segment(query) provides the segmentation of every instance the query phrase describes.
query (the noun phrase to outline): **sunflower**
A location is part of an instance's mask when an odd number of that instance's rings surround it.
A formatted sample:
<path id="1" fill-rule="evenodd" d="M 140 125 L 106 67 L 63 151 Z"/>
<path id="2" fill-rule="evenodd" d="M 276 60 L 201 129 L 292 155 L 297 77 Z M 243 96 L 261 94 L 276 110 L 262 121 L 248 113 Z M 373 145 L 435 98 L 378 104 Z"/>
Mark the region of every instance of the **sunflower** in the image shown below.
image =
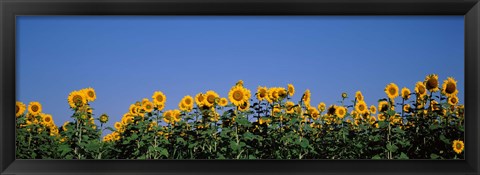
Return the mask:
<path id="1" fill-rule="evenodd" d="M 335 113 L 337 116 L 338 117 L 341 119 L 343 119 L 347 112 L 345 107 L 341 106 L 340 106 L 336 109 Z"/>
<path id="2" fill-rule="evenodd" d="M 79 91 L 74 91 L 70 93 L 68 97 L 68 102 L 70 106 L 72 109 L 80 107 L 86 104 L 87 102 L 87 98 L 86 100 L 85 94 Z"/>
<path id="3" fill-rule="evenodd" d="M 448 103 L 453 106 L 457 104 L 458 104 L 458 100 L 459 100 L 457 96 L 451 96 L 449 97 L 448 98 Z"/>
<path id="4" fill-rule="evenodd" d="M 362 95 L 361 91 L 357 91 L 355 95 L 356 100 L 359 101 L 363 101 L 364 100 L 363 93 Z"/>
<path id="5" fill-rule="evenodd" d="M 164 105 L 166 101 L 166 97 L 163 92 L 159 91 L 155 91 L 153 95 L 152 96 L 153 101 L 154 105 L 156 105 L 159 110 L 161 110 L 160 107 L 163 109 Z"/>
<path id="6" fill-rule="evenodd" d="M 407 113 L 408 113 L 412 112 L 410 110 L 410 104 L 405 104 L 403 107 L 403 111 Z"/>
<path id="7" fill-rule="evenodd" d="M 374 123 L 378 120 L 373 116 L 369 117 L 369 122 L 371 125 L 376 124 Z"/>
<path id="8" fill-rule="evenodd" d="M 371 105 L 369 109 L 370 109 L 370 113 L 372 114 L 376 114 L 377 110 L 377 108 L 373 105 Z"/>
<path id="9" fill-rule="evenodd" d="M 138 106 L 134 105 L 136 104 L 131 104 L 129 108 L 129 113 L 132 115 L 137 115 L 138 113 Z"/>
<path id="10" fill-rule="evenodd" d="M 280 105 L 276 104 L 277 105 L 273 106 L 272 111 L 272 115 L 275 116 L 279 113 L 281 112 L 281 110 Z"/>
<path id="11" fill-rule="evenodd" d="M 460 140 L 454 140 L 453 143 L 452 148 L 453 146 L 453 150 L 458 154 L 461 154 L 464 149 L 464 142 Z"/>
<path id="12" fill-rule="evenodd" d="M 343 92 L 341 95 L 342 98 L 344 99 L 348 97 L 347 93 Z"/>
<path id="13" fill-rule="evenodd" d="M 311 93 L 309 89 L 307 89 L 304 93 L 302 97 L 302 101 L 304 102 L 305 106 L 309 107 L 310 105 L 311 97 Z"/>
<path id="14" fill-rule="evenodd" d="M 31 115 L 35 116 L 41 113 L 42 111 L 42 105 L 38 102 L 30 102 L 28 106 L 28 111 Z"/>
<path id="15" fill-rule="evenodd" d="M 288 100 L 285 104 L 286 112 L 288 114 L 292 114 L 294 112 L 294 108 L 295 104 L 293 102 L 289 101 Z"/>
<path id="16" fill-rule="evenodd" d="M 403 87 L 401 91 L 401 95 L 404 100 L 406 100 L 410 98 L 411 91 L 407 88 L 405 87 Z"/>
<path id="17" fill-rule="evenodd" d="M 393 99 L 397 97 L 398 95 L 398 86 L 396 84 L 392 83 L 391 83 L 387 85 L 384 91 L 385 91 L 385 92 L 390 99 Z"/>
<path id="18" fill-rule="evenodd" d="M 163 115 L 163 120 L 167 123 L 171 124 L 174 123 L 173 111 L 171 110 L 167 110 Z"/>
<path id="19" fill-rule="evenodd" d="M 107 114 L 103 114 L 99 117 L 99 121 L 102 123 L 104 123 L 108 122 L 109 118 Z"/>
<path id="20" fill-rule="evenodd" d="M 318 110 L 321 112 L 325 111 L 326 109 L 326 104 L 324 102 L 320 102 L 317 106 Z"/>
<path id="21" fill-rule="evenodd" d="M 289 96 L 293 96 L 295 92 L 295 88 L 294 88 L 293 84 L 288 84 L 288 94 Z"/>
<path id="22" fill-rule="evenodd" d="M 211 107 L 214 106 L 214 105 L 216 101 L 219 97 L 219 95 L 215 92 L 211 90 L 210 90 L 206 92 L 205 97 L 205 104 L 207 107 Z"/>
<path id="23" fill-rule="evenodd" d="M 84 95 L 86 97 L 87 101 L 94 101 L 96 98 L 96 94 L 94 89 L 89 87 L 89 88 L 82 89 L 81 91 Z"/>
<path id="24" fill-rule="evenodd" d="M 419 82 L 416 83 L 415 88 L 415 92 L 418 98 L 419 97 L 420 99 L 424 99 L 422 98 L 427 95 L 426 88 L 424 84 L 424 83 L 419 81 Z"/>
<path id="25" fill-rule="evenodd" d="M 357 102 L 355 106 L 355 110 L 360 114 L 366 114 L 368 112 L 368 108 L 366 103 L 364 101 L 361 101 Z"/>
<path id="26" fill-rule="evenodd" d="M 180 110 L 190 112 L 193 108 L 193 104 L 194 102 L 193 97 L 192 97 L 188 95 L 186 97 L 185 95 L 179 103 L 179 105 L 178 105 Z"/>
<path id="27" fill-rule="evenodd" d="M 379 100 L 378 106 L 378 110 L 381 112 L 386 112 L 388 110 L 389 106 L 388 102 L 384 100 L 380 101 Z"/>
<path id="28" fill-rule="evenodd" d="M 198 93 L 195 97 L 195 103 L 196 103 L 198 107 L 202 107 L 204 105 L 205 101 L 205 97 L 203 93 Z"/>
<path id="29" fill-rule="evenodd" d="M 450 77 L 448 77 L 446 81 L 445 79 L 442 86 L 442 93 L 449 97 L 457 95 L 458 91 L 456 87 L 457 87 L 457 82 L 454 78 Z"/>
<path id="30" fill-rule="evenodd" d="M 439 87 L 438 76 L 439 75 L 433 74 L 429 74 L 431 75 L 427 75 L 424 81 L 424 83 L 426 87 L 426 89 L 430 91 L 431 92 L 435 92 L 439 90 L 438 85 Z"/>
<path id="31" fill-rule="evenodd" d="M 220 106 L 224 107 L 228 104 L 228 100 L 225 98 L 220 98 L 219 103 Z"/>
<path id="32" fill-rule="evenodd" d="M 26 109 L 26 105 L 24 103 L 17 101 L 16 104 L 16 117 L 19 117 L 24 114 L 24 113 Z"/>
<path id="33" fill-rule="evenodd" d="M 278 98 L 281 99 L 286 98 L 288 94 L 286 89 L 282 87 L 278 87 L 277 90 Z"/>
<path id="34" fill-rule="evenodd" d="M 181 119 L 181 112 L 178 110 L 176 109 L 172 111 L 172 117 L 174 118 L 172 118 L 174 122 L 179 122 Z"/>
<path id="35" fill-rule="evenodd" d="M 246 102 L 239 106 L 238 107 L 239 110 L 242 111 L 248 111 L 250 106 L 250 105 L 249 101 L 246 101 Z"/>
<path id="36" fill-rule="evenodd" d="M 230 90 L 228 95 L 230 102 L 234 104 L 236 106 L 241 106 L 245 103 L 248 102 L 249 96 L 247 93 L 249 93 L 245 88 L 237 86 L 235 86 Z"/>
<path id="37" fill-rule="evenodd" d="M 148 113 L 153 111 L 154 107 L 154 104 L 147 99 L 147 101 L 143 101 L 142 103 L 141 110 L 142 108 L 145 112 L 149 112 Z"/>
<path id="38" fill-rule="evenodd" d="M 337 106 L 335 105 L 331 105 L 327 110 L 327 115 L 330 116 L 335 114 L 336 112 L 336 110 Z"/>
<path id="39" fill-rule="evenodd" d="M 258 86 L 257 90 L 256 97 L 259 101 L 261 101 L 267 98 L 267 88 L 265 87 Z"/>
<path id="40" fill-rule="evenodd" d="M 272 87 L 268 89 L 267 92 L 268 97 L 267 102 L 270 99 L 269 103 L 270 101 L 274 102 L 278 100 L 279 94 L 278 96 L 278 91 L 277 87 Z"/>
<path id="41" fill-rule="evenodd" d="M 379 121 L 385 121 L 386 120 L 386 116 L 383 114 L 378 114 L 378 116 L 377 116 Z"/>
<path id="42" fill-rule="evenodd" d="M 118 122 L 117 121 L 114 125 L 114 127 L 117 131 L 121 130 L 122 126 L 123 126 L 122 123 Z"/>
<path id="43" fill-rule="evenodd" d="M 236 84 L 235 86 L 238 86 L 243 87 L 244 82 L 242 81 L 244 80 L 239 80 Z"/>
<path id="44" fill-rule="evenodd" d="M 258 123 L 261 125 L 266 124 L 268 127 L 269 123 L 271 123 L 271 119 L 267 118 L 262 118 L 264 117 L 258 119 Z"/>
<path id="45" fill-rule="evenodd" d="M 51 126 L 55 123 L 53 123 L 53 119 L 51 115 L 49 114 L 45 114 L 41 115 L 43 123 L 42 121 L 42 124 L 45 126 Z"/>

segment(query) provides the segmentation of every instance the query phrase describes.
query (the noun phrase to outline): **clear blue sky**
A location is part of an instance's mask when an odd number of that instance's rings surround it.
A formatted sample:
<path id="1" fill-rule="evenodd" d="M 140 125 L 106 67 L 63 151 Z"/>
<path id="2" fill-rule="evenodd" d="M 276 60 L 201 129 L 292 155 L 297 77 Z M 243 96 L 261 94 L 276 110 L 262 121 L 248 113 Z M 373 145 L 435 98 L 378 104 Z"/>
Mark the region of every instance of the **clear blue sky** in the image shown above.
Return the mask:
<path id="1" fill-rule="evenodd" d="M 110 117 L 109 126 L 118 121 L 132 103 L 143 98 L 151 98 L 154 91 L 163 91 L 167 97 L 167 109 L 174 109 L 183 96 L 213 90 L 225 97 L 231 87 L 240 79 L 244 80 L 245 86 L 255 93 L 257 86 L 285 86 L 289 83 L 295 84 L 296 92 L 294 99 L 296 103 L 307 87 L 312 93 L 312 105 L 323 101 L 329 105 L 338 101 L 342 92 L 347 92 L 351 98 L 357 90 L 362 91 L 368 105 L 377 105 L 377 99 L 385 97 L 384 87 L 392 81 L 401 88 L 405 86 L 413 90 L 415 81 L 423 81 L 426 74 L 437 73 L 441 81 L 452 75 L 458 82 L 460 103 L 464 102 L 464 16 L 356 16 L 240 17 L 226 16 L 222 17 L 164 16 L 137 17 L 89 16 L 80 17 L 52 16 L 47 17 L 33 16 L 19 16 L 17 20 L 17 99 L 27 104 L 31 101 L 39 101 L 43 106 L 44 112 L 52 114 L 57 126 L 70 119 L 72 112 L 68 107 L 67 96 L 72 91 L 92 86 L 96 90 L 97 100 L 91 104 L 97 117 L 106 112 Z"/>

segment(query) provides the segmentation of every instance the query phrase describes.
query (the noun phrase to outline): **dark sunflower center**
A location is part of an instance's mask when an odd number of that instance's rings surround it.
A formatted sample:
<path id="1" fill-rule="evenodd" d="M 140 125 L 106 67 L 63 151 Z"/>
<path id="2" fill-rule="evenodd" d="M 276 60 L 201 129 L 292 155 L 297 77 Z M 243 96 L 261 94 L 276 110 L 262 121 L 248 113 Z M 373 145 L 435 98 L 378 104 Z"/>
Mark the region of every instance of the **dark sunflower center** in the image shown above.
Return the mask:
<path id="1" fill-rule="evenodd" d="M 74 103 L 78 104 L 82 103 L 82 97 L 78 95 L 74 96 L 73 99 Z"/>
<path id="2" fill-rule="evenodd" d="M 427 84 L 427 89 L 433 89 L 437 87 L 438 85 L 438 80 L 434 79 L 435 78 L 430 78 L 427 82 L 426 86 Z"/>
<path id="3" fill-rule="evenodd" d="M 18 105 L 16 105 L 16 113 L 18 113 L 20 109 Z"/>
<path id="4" fill-rule="evenodd" d="M 455 104 L 457 101 L 457 99 L 455 98 L 451 98 L 451 100 L 450 101 Z"/>
<path id="5" fill-rule="evenodd" d="M 339 115 L 343 116 L 345 112 L 343 109 L 341 109 L 338 111 Z"/>
<path id="6" fill-rule="evenodd" d="M 94 97 L 94 93 L 91 91 L 88 92 L 89 97 Z"/>
<path id="7" fill-rule="evenodd" d="M 330 107 L 328 110 L 328 114 L 333 115 L 335 112 L 336 111 L 334 107 Z"/>
<path id="8" fill-rule="evenodd" d="M 37 112 L 39 109 L 40 108 L 36 105 L 33 105 L 31 108 L 32 112 Z"/>
<path id="9" fill-rule="evenodd" d="M 47 117 L 43 120 L 45 120 L 45 122 L 50 122 L 51 121 L 49 117 Z"/>
<path id="10" fill-rule="evenodd" d="M 463 146 L 459 143 L 458 144 L 457 142 L 456 147 L 459 151 L 462 147 Z"/>
<path id="11" fill-rule="evenodd" d="M 157 95 L 156 100 L 159 102 L 163 102 L 163 96 L 159 95 Z"/>
<path id="12" fill-rule="evenodd" d="M 454 93 L 456 89 L 456 85 L 453 83 L 448 83 L 446 87 L 445 93 L 446 92 L 447 94 L 451 94 Z"/>
<path id="13" fill-rule="evenodd" d="M 240 91 L 238 90 L 234 92 L 233 97 L 234 99 L 238 101 L 242 100 L 243 96 L 243 93 Z"/>
<path id="14" fill-rule="evenodd" d="M 208 102 L 210 103 L 214 103 L 215 99 L 216 98 L 212 95 L 209 95 L 207 98 Z"/>
<path id="15" fill-rule="evenodd" d="M 389 91 L 390 95 L 394 95 L 396 93 L 396 89 L 394 88 L 390 88 Z"/>
<path id="16" fill-rule="evenodd" d="M 423 86 L 419 86 L 418 90 L 420 94 L 424 94 L 425 92 L 425 88 Z"/>
<path id="17" fill-rule="evenodd" d="M 191 104 L 191 99 L 189 98 L 188 97 L 185 101 L 186 104 Z"/>
<path id="18" fill-rule="evenodd" d="M 359 105 L 359 109 L 360 111 L 364 111 L 365 110 L 365 106 L 363 105 Z"/>

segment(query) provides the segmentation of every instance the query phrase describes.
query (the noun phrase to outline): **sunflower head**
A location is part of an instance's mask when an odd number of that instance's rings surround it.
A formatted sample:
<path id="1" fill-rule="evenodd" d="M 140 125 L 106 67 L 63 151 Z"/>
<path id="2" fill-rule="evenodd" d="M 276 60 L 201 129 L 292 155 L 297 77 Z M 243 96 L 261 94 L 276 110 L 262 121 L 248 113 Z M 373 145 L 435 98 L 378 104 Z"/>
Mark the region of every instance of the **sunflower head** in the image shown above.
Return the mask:
<path id="1" fill-rule="evenodd" d="M 196 103 L 198 107 L 202 107 L 204 105 L 205 101 L 205 95 L 202 93 L 198 93 L 195 97 L 195 103 Z"/>
<path id="2" fill-rule="evenodd" d="M 320 112 L 322 112 L 326 110 L 326 104 L 324 102 L 320 102 L 317 107 Z"/>
<path id="3" fill-rule="evenodd" d="M 335 105 L 331 105 L 327 110 L 327 115 L 331 116 L 335 114 L 336 112 L 337 106 Z"/>
<path id="4" fill-rule="evenodd" d="M 362 95 L 361 91 L 357 91 L 355 94 L 355 97 L 357 101 L 363 101 L 364 100 L 363 93 Z"/>
<path id="5" fill-rule="evenodd" d="M 366 103 L 364 101 L 360 101 L 356 103 L 355 108 L 356 112 L 360 114 L 366 114 L 368 112 L 368 108 Z"/>
<path id="6" fill-rule="evenodd" d="M 370 113 L 372 114 L 376 114 L 377 110 L 377 108 L 373 105 L 371 105 L 369 109 L 370 109 Z"/>
<path id="7" fill-rule="evenodd" d="M 380 112 L 387 112 L 385 111 L 389 110 L 389 105 L 387 101 L 383 100 L 381 100 L 380 102 L 379 100 L 378 109 Z"/>
<path id="8" fill-rule="evenodd" d="M 248 102 L 248 101 L 250 97 L 250 91 L 247 89 L 242 87 L 236 86 L 230 90 L 228 95 L 230 102 L 234 104 L 234 105 L 238 107 L 244 105 L 244 103 Z"/>
<path id="9" fill-rule="evenodd" d="M 28 106 L 28 113 L 34 116 L 35 116 L 41 113 L 42 111 L 42 105 L 38 102 L 30 102 Z"/>
<path id="10" fill-rule="evenodd" d="M 454 140 L 453 143 L 452 148 L 453 146 L 453 150 L 458 154 L 461 154 L 463 152 L 464 148 L 464 142 L 460 140 Z"/>
<path id="11" fill-rule="evenodd" d="M 219 97 L 219 95 L 215 92 L 211 90 L 210 90 L 206 92 L 205 97 L 205 103 L 204 103 L 207 107 L 211 107 L 214 106 L 214 105 L 216 101 Z"/>
<path id="12" fill-rule="evenodd" d="M 378 114 L 378 120 L 381 121 L 385 121 L 386 120 L 386 116 L 383 114 Z"/>
<path id="13" fill-rule="evenodd" d="M 431 75 L 427 75 L 424 81 L 424 82 L 426 89 L 430 91 L 431 92 L 435 92 L 439 90 L 438 85 L 439 87 L 438 75 L 434 74 L 429 74 Z"/>
<path id="14" fill-rule="evenodd" d="M 294 88 L 293 84 L 288 84 L 288 94 L 289 96 L 293 96 L 295 92 L 295 88 Z"/>
<path id="15" fill-rule="evenodd" d="M 117 121 L 114 125 L 114 127 L 117 131 L 121 130 L 122 126 L 123 127 L 122 123 L 118 122 Z"/>
<path id="16" fill-rule="evenodd" d="M 16 104 L 16 112 L 15 110 L 16 114 L 15 113 L 16 117 L 19 117 L 24 114 L 26 109 L 26 105 L 24 103 L 17 101 Z"/>
<path id="17" fill-rule="evenodd" d="M 134 116 L 138 114 L 139 114 L 139 107 L 134 104 L 131 104 L 129 108 L 129 113 Z"/>
<path id="18" fill-rule="evenodd" d="M 104 123 L 108 122 L 109 118 L 109 116 L 108 115 L 104 113 L 105 114 L 103 114 L 99 117 L 99 121 L 102 123 Z"/>
<path id="19" fill-rule="evenodd" d="M 343 119 L 347 112 L 345 107 L 341 106 L 340 106 L 336 109 L 335 113 L 337 116 L 338 117 L 341 119 Z"/>
<path id="20" fill-rule="evenodd" d="M 293 102 L 289 101 L 288 100 L 285 104 L 286 112 L 288 114 L 292 114 L 294 112 L 294 108 L 295 104 Z"/>
<path id="21" fill-rule="evenodd" d="M 153 101 L 154 105 L 156 105 L 158 109 L 159 107 L 160 105 L 162 108 L 163 109 L 159 109 L 160 110 L 164 109 L 163 108 L 166 101 L 166 97 L 163 92 L 159 91 L 155 91 L 153 95 L 152 96 Z"/>
<path id="22" fill-rule="evenodd" d="M 424 83 L 419 81 L 419 82 L 416 83 L 415 88 L 415 92 L 418 98 L 419 97 L 420 99 L 424 99 L 422 98 L 427 95 L 427 91 Z"/>
<path id="23" fill-rule="evenodd" d="M 405 104 L 403 107 L 403 111 L 407 113 L 410 113 L 411 111 L 411 109 L 410 104 Z"/>
<path id="24" fill-rule="evenodd" d="M 304 102 L 305 106 L 309 107 L 310 105 L 311 97 L 311 93 L 309 89 L 307 89 L 304 93 L 302 97 L 302 101 Z"/>
<path id="25" fill-rule="evenodd" d="M 398 86 L 396 84 L 392 83 L 391 83 L 387 85 L 384 91 L 385 91 L 385 92 L 390 99 L 394 99 L 394 98 L 398 97 Z"/>
<path id="26" fill-rule="evenodd" d="M 68 99 L 69 104 L 72 109 L 78 108 L 84 106 L 87 102 L 87 98 L 83 92 L 79 91 L 74 91 L 70 93 Z"/>
<path id="27" fill-rule="evenodd" d="M 442 93 L 446 95 L 447 97 L 456 96 L 458 92 L 457 87 L 457 82 L 454 78 L 450 77 L 449 77 L 443 82 L 442 87 Z"/>
<path id="28" fill-rule="evenodd" d="M 403 87 L 401 91 L 401 94 L 402 98 L 406 100 L 410 98 L 411 91 L 407 88 L 405 87 Z"/>
<path id="29" fill-rule="evenodd" d="M 257 89 L 256 98 L 260 101 L 261 101 L 267 98 L 267 89 L 268 88 L 264 87 L 259 86 Z"/>
<path id="30" fill-rule="evenodd" d="M 96 94 L 94 89 L 90 87 L 88 88 L 82 89 L 81 91 L 84 95 L 86 97 L 87 101 L 91 101 L 90 102 L 95 100 L 96 98 Z"/>
<path id="31" fill-rule="evenodd" d="M 242 88 L 244 83 L 243 80 L 239 80 L 236 84 L 236 86 L 241 86 Z"/>
<path id="32" fill-rule="evenodd" d="M 187 111 L 190 112 L 193 108 L 194 100 L 192 96 L 191 96 L 188 95 L 183 97 L 179 104 L 179 109 L 183 111 Z"/>
<path id="33" fill-rule="evenodd" d="M 225 98 L 220 98 L 219 103 L 220 106 L 224 107 L 228 104 L 228 100 Z"/>
<path id="34" fill-rule="evenodd" d="M 278 99 L 280 100 L 286 98 L 288 94 L 286 89 L 282 87 L 278 87 L 277 89 Z"/>
<path id="35" fill-rule="evenodd" d="M 453 106 L 458 104 L 458 100 L 459 100 L 457 96 L 452 96 L 448 97 L 448 103 Z"/>
<path id="36" fill-rule="evenodd" d="M 250 107 L 250 105 L 249 101 L 246 101 L 246 102 L 242 104 L 239 106 L 238 107 L 239 110 L 242 111 L 248 111 Z"/>
<path id="37" fill-rule="evenodd" d="M 341 96 L 343 99 L 348 98 L 348 94 L 344 92 L 341 94 Z"/>
<path id="38" fill-rule="evenodd" d="M 146 101 L 142 101 L 142 105 L 141 107 L 145 112 L 149 112 L 148 113 L 153 111 L 154 109 L 154 104 L 147 99 Z"/>

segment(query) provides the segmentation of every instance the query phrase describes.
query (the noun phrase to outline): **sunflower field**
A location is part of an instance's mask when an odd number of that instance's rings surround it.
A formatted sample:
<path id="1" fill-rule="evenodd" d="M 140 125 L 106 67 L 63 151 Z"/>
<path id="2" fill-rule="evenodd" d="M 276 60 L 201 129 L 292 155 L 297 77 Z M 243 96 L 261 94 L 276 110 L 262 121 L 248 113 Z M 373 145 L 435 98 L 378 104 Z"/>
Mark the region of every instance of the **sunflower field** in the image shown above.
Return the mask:
<path id="1" fill-rule="evenodd" d="M 454 78 L 449 77 L 440 85 L 437 74 L 426 75 L 425 81 L 419 81 L 413 86 L 413 91 L 406 87 L 400 89 L 394 82 L 385 86 L 385 98 L 378 99 L 378 103 L 367 105 L 362 94 L 359 90 L 351 97 L 346 93 L 339 94 L 339 103 L 328 105 L 322 102 L 316 105 L 310 103 L 312 96 L 308 89 L 298 96 L 300 100 L 295 102 L 290 100 L 297 94 L 293 85 L 289 84 L 285 87 L 258 87 L 255 93 L 244 87 L 242 79 L 230 88 L 228 96 L 223 97 L 211 90 L 199 93 L 194 96 L 186 95 L 178 104 L 178 108 L 171 110 L 165 110 L 166 95 L 160 91 L 154 92 L 151 99 L 144 98 L 131 104 L 120 121 L 110 121 L 108 114 L 94 115 L 90 103 L 97 98 L 93 87 L 70 92 L 67 100 L 72 111 L 71 120 L 60 126 L 55 125 L 53 116 L 42 111 L 42 105 L 38 102 L 30 102 L 28 106 L 21 102 L 16 102 L 16 158 L 21 159 L 464 159 L 464 105 L 459 104 L 457 83 Z M 109 121 L 114 127 L 105 127 Z"/>

